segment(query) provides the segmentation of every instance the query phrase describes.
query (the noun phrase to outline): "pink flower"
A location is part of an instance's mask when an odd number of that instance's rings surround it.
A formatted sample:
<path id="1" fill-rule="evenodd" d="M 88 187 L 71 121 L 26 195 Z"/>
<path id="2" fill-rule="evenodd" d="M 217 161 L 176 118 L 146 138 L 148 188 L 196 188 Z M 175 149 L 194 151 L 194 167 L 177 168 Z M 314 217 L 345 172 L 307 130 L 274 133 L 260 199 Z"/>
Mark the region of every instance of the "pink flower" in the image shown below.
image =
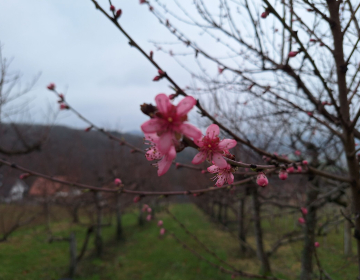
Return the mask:
<path id="1" fill-rule="evenodd" d="M 301 151 L 297 150 L 294 152 L 295 155 L 300 156 L 301 155 Z"/>
<path id="2" fill-rule="evenodd" d="M 194 141 L 199 148 L 199 152 L 192 161 L 193 164 L 199 164 L 203 162 L 207 159 L 208 161 L 213 163 L 220 168 L 226 168 L 228 164 L 227 163 L 223 156 L 224 153 L 228 152 L 227 150 L 232 148 L 236 146 L 237 142 L 231 139 L 224 139 L 220 141 L 219 135 L 220 133 L 219 127 L 215 124 L 213 124 L 208 127 L 206 131 L 206 135 L 200 140 Z"/>
<path id="3" fill-rule="evenodd" d="M 117 178 L 114 180 L 115 185 L 117 185 L 117 186 L 121 184 L 122 184 L 122 183 L 121 179 Z"/>
<path id="4" fill-rule="evenodd" d="M 281 170 L 279 173 L 279 178 L 282 180 L 286 180 L 288 178 L 288 174 L 285 170 Z"/>
<path id="5" fill-rule="evenodd" d="M 234 175 L 231 173 L 235 171 L 231 168 L 230 164 L 226 164 L 228 165 L 224 168 L 219 168 L 218 166 L 214 165 L 211 166 L 207 168 L 207 171 L 210 173 L 214 173 L 212 174 L 218 173 L 215 177 L 211 178 L 214 180 L 217 179 L 216 185 L 217 187 L 221 187 L 226 181 L 228 184 L 232 184 L 234 181 Z"/>
<path id="6" fill-rule="evenodd" d="M 223 72 L 225 68 L 220 68 L 222 67 L 218 66 L 218 70 L 219 74 L 223 74 L 221 73 Z"/>
<path id="7" fill-rule="evenodd" d="M 163 221 L 161 220 L 159 220 L 157 224 L 157 226 L 161 227 L 163 225 Z"/>
<path id="8" fill-rule="evenodd" d="M 147 215 L 146 219 L 147 221 L 151 221 L 152 217 L 150 214 L 148 215 Z"/>
<path id="9" fill-rule="evenodd" d="M 265 174 L 263 173 L 259 173 L 257 177 L 257 178 L 256 182 L 259 186 L 264 187 L 267 185 L 268 185 L 268 180 Z"/>
<path id="10" fill-rule="evenodd" d="M 134 203 L 136 203 L 140 201 L 141 197 L 139 196 L 135 196 L 133 200 Z"/>
<path id="11" fill-rule="evenodd" d="M 297 172 L 302 172 L 302 167 L 301 166 L 297 166 Z"/>
<path id="12" fill-rule="evenodd" d="M 308 165 L 308 161 L 307 160 L 303 160 L 302 163 L 304 165 Z"/>
<path id="13" fill-rule="evenodd" d="M 301 224 L 305 224 L 305 219 L 303 217 L 299 217 L 301 218 L 298 218 L 298 222 Z"/>
<path id="14" fill-rule="evenodd" d="M 169 97 L 165 94 L 158 94 L 155 98 L 158 111 L 155 115 L 155 117 L 142 124 L 141 128 L 144 133 L 157 133 L 159 136 L 157 147 L 162 154 L 167 154 L 174 145 L 174 141 L 176 141 L 176 134 L 182 134 L 197 141 L 202 136 L 201 131 L 194 126 L 185 122 L 187 119 L 187 113 L 193 108 L 197 101 L 192 96 L 188 96 L 181 100 L 177 106 L 171 104 Z"/>
<path id="15" fill-rule="evenodd" d="M 151 145 L 151 147 L 147 149 L 147 151 L 145 155 L 148 161 L 159 160 L 155 165 L 158 167 L 158 176 L 161 176 L 165 174 L 169 169 L 170 168 L 173 161 L 176 157 L 176 151 L 174 146 L 171 146 L 169 152 L 164 155 L 164 154 L 159 151 L 158 145 L 160 138 L 156 133 L 146 133 L 145 136 L 145 140 L 149 141 L 149 145 Z"/>
<path id="16" fill-rule="evenodd" d="M 54 90 L 55 88 L 55 84 L 53 83 L 51 83 L 46 87 L 50 90 Z"/>
<path id="17" fill-rule="evenodd" d="M 295 51 L 291 51 L 290 53 L 289 51 L 288 57 L 291 57 L 289 58 L 294 57 L 300 52 Z"/>
<path id="18" fill-rule="evenodd" d="M 308 213 L 308 212 L 307 208 L 303 207 L 302 206 L 301 211 L 303 215 L 307 215 Z"/>
<path id="19" fill-rule="evenodd" d="M 148 214 L 149 213 L 153 212 L 152 211 L 152 210 L 149 206 L 147 209 Z"/>
<path id="20" fill-rule="evenodd" d="M 166 228 L 161 228 L 160 231 L 160 235 L 164 235 L 166 230 L 164 229 Z"/>
<path id="21" fill-rule="evenodd" d="M 317 249 L 320 245 L 319 242 L 315 242 L 314 245 Z"/>
<path id="22" fill-rule="evenodd" d="M 207 173 L 207 170 L 201 170 L 202 175 L 203 174 Z"/>
<path id="23" fill-rule="evenodd" d="M 111 11 L 115 11 L 115 6 L 111 5 L 110 8 Z"/>

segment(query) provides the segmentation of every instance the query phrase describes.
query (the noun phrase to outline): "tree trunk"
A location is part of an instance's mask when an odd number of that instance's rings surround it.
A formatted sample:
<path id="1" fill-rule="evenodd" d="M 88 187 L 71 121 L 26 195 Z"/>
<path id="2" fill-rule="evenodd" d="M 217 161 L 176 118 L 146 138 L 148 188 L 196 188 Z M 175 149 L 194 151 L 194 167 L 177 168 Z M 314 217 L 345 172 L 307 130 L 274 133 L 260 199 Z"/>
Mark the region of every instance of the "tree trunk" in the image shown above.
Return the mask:
<path id="1" fill-rule="evenodd" d="M 252 190 L 253 204 L 253 211 L 254 227 L 256 242 L 257 248 L 256 253 L 257 251 L 257 256 L 261 263 L 261 268 L 262 274 L 266 275 L 271 273 L 270 263 L 269 262 L 268 257 L 265 251 L 263 241 L 263 235 L 261 226 L 260 213 L 260 203 L 258 199 L 257 186 L 253 186 Z"/>
<path id="2" fill-rule="evenodd" d="M 70 247 L 70 260 L 69 273 L 69 277 L 72 278 L 75 276 L 76 269 L 77 265 L 77 261 L 76 244 L 76 239 L 75 234 L 73 231 L 70 235 L 69 243 Z"/>
<path id="3" fill-rule="evenodd" d="M 119 241 L 123 239 L 123 234 L 121 218 L 121 209 L 120 198 L 120 194 L 116 194 L 116 203 L 115 207 L 116 215 L 116 239 Z"/>
<path id="4" fill-rule="evenodd" d="M 96 255 L 99 257 L 101 257 L 103 250 L 102 230 L 102 213 L 101 198 L 101 194 L 100 192 L 96 192 L 95 194 L 96 208 L 97 216 L 95 234 L 95 241 Z"/>
<path id="5" fill-rule="evenodd" d="M 245 245 L 246 240 L 245 223 L 245 207 L 246 199 L 245 197 L 240 199 L 239 204 L 238 223 L 238 238 L 240 241 L 240 251 L 242 254 L 246 254 L 247 250 L 247 248 Z"/>
<path id="6" fill-rule="evenodd" d="M 314 246 L 315 240 L 316 218 L 316 213 L 317 209 L 315 207 L 307 206 L 308 213 L 305 217 L 306 222 L 304 226 L 304 242 L 301 261 L 301 271 L 300 280 L 309 280 L 313 278 L 313 259 L 315 247 Z M 317 199 L 318 191 L 310 187 L 307 192 L 307 201 L 306 205 L 310 205 L 313 201 Z"/>

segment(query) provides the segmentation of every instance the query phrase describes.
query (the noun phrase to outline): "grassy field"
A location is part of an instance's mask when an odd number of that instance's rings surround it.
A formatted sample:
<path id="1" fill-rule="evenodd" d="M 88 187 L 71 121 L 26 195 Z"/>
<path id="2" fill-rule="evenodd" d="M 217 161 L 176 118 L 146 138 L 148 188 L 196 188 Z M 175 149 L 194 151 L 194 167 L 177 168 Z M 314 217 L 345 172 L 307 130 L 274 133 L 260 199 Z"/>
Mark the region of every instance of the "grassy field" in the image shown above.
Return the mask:
<path id="1" fill-rule="evenodd" d="M 156 220 L 140 227 L 137 223 L 137 213 L 124 214 L 123 221 L 125 240 L 121 242 L 114 242 L 115 226 L 103 228 L 105 247 L 104 256 L 100 259 L 93 256 L 93 238 L 86 256 L 79 265 L 75 279 L 81 280 L 136 279 L 148 280 L 153 279 L 176 280 L 184 279 L 188 280 L 203 279 L 231 279 L 231 276 L 220 272 L 207 263 L 199 259 L 176 242 L 169 232 L 172 232 L 209 260 L 218 263 L 218 261 L 205 252 L 196 242 L 190 239 L 174 220 L 165 213 L 159 213 Z M 69 261 L 69 246 L 67 242 L 55 242 L 50 244 L 45 241 L 47 236 L 43 225 L 17 231 L 7 242 L 0 244 L 0 280 L 6 280 L 59 279 L 67 275 Z M 191 204 L 180 204 L 171 206 L 171 211 L 194 233 L 205 243 L 222 258 L 238 268 L 248 272 L 259 273 L 259 264 L 256 258 L 242 258 L 239 254 L 239 245 L 237 239 L 221 229 L 210 221 L 201 211 Z M 355 259 L 342 257 L 342 231 L 330 233 L 325 239 L 318 240 L 321 244 L 318 253 L 324 269 L 335 279 L 343 280 L 354 279 L 357 271 Z M 287 279 L 297 279 L 300 268 L 301 241 L 283 247 L 270 259 L 274 275 Z M 69 224 L 66 220 L 51 224 L 55 236 L 68 236 L 71 231 L 76 232 L 77 244 L 79 250 L 85 235 L 85 228 Z M 265 239 L 268 247 L 278 234 L 289 225 L 289 220 L 277 218 L 276 222 L 265 221 L 263 225 L 266 233 Z M 163 238 L 159 236 L 159 229 L 156 225 L 157 219 L 162 219 L 168 232 Z M 255 246 L 254 238 L 249 238 L 249 243 Z"/>

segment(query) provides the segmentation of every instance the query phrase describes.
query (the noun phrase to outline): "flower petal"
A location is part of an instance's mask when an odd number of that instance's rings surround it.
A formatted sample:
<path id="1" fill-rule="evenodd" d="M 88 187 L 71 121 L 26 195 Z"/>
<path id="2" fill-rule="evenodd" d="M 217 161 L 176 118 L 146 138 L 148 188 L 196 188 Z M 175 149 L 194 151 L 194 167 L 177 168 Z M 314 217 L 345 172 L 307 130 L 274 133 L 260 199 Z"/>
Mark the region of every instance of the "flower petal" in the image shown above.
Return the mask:
<path id="1" fill-rule="evenodd" d="M 173 146 L 173 135 L 171 132 L 167 132 L 161 135 L 157 144 L 157 147 L 162 154 L 167 154 L 172 146 Z"/>
<path id="2" fill-rule="evenodd" d="M 153 149 L 148 150 L 145 154 L 147 160 L 150 161 L 157 160 L 161 159 L 162 155 L 160 152 L 155 149 L 151 148 Z"/>
<path id="3" fill-rule="evenodd" d="M 158 94 L 155 98 L 156 103 L 158 111 L 161 113 L 165 113 L 166 114 L 171 106 L 170 100 L 168 96 L 166 94 L 160 93 L 162 94 Z"/>
<path id="4" fill-rule="evenodd" d="M 234 181 L 234 175 L 231 173 L 229 173 L 227 177 L 227 182 L 228 184 L 232 184 Z"/>
<path id="5" fill-rule="evenodd" d="M 219 153 L 214 153 L 212 157 L 212 159 L 213 163 L 221 169 L 226 168 L 228 164 L 221 154 Z"/>
<path id="6" fill-rule="evenodd" d="M 188 137 L 192 138 L 195 140 L 199 140 L 202 136 L 202 134 L 200 130 L 196 127 L 192 125 L 187 123 L 182 123 L 184 124 L 181 124 L 179 129 L 181 133 Z"/>
<path id="7" fill-rule="evenodd" d="M 212 139 L 219 136 L 220 132 L 218 125 L 214 124 L 212 124 L 207 128 L 206 132 L 206 136 L 210 138 L 211 139 Z"/>
<path id="8" fill-rule="evenodd" d="M 190 96 L 187 96 L 179 102 L 179 103 L 176 107 L 176 111 L 178 116 L 185 116 L 194 106 L 197 102 L 196 99 Z"/>
<path id="9" fill-rule="evenodd" d="M 161 176 L 165 174 L 169 169 L 172 163 L 176 156 L 176 151 L 174 146 L 172 146 L 169 151 L 169 153 L 164 156 L 163 159 L 158 162 L 158 176 Z"/>
<path id="10" fill-rule="evenodd" d="M 209 167 L 208 166 L 207 171 L 210 173 L 218 173 L 219 171 L 219 170 L 218 166 L 214 165 L 213 165 Z"/>
<path id="11" fill-rule="evenodd" d="M 207 157 L 206 153 L 202 152 L 200 152 L 196 155 L 195 156 L 192 161 L 192 164 L 199 164 L 205 161 L 206 159 L 206 155 Z"/>
<path id="12" fill-rule="evenodd" d="M 155 133 L 144 133 L 145 139 L 146 140 L 150 141 L 154 143 L 157 143 L 158 139 L 159 141 L 159 136 Z"/>
<path id="13" fill-rule="evenodd" d="M 224 185 L 226 178 L 226 176 L 224 175 L 220 175 L 222 176 L 219 176 L 217 181 L 216 184 L 217 187 L 220 187 Z"/>
<path id="14" fill-rule="evenodd" d="M 155 118 L 147 121 L 141 125 L 141 128 L 144 133 L 153 133 L 161 130 L 162 126 L 162 121 L 160 119 L 156 118 Z"/>
<path id="15" fill-rule="evenodd" d="M 227 150 L 232 148 L 235 147 L 237 143 L 236 140 L 230 139 L 223 139 L 223 141 L 222 139 L 218 145 L 218 147 L 222 150 Z"/>
<path id="16" fill-rule="evenodd" d="M 204 139 L 201 138 L 197 140 L 195 138 L 194 143 L 199 147 L 203 147 L 204 145 L 203 141 L 202 140 Z"/>

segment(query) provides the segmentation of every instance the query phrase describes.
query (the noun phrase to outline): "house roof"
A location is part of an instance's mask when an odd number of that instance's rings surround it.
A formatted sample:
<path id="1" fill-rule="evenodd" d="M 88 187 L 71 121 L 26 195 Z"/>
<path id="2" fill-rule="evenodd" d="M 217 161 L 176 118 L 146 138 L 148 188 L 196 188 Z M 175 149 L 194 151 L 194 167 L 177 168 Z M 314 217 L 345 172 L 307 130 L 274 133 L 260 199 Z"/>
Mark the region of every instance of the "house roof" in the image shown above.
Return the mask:
<path id="1" fill-rule="evenodd" d="M 50 196 L 54 195 L 59 192 L 71 193 L 71 189 L 69 186 L 61 184 L 61 183 L 50 181 L 43 178 L 37 178 L 33 183 L 31 187 L 29 192 L 29 196 Z M 54 176 L 54 178 L 64 180 L 66 180 L 66 177 L 62 176 Z"/>

